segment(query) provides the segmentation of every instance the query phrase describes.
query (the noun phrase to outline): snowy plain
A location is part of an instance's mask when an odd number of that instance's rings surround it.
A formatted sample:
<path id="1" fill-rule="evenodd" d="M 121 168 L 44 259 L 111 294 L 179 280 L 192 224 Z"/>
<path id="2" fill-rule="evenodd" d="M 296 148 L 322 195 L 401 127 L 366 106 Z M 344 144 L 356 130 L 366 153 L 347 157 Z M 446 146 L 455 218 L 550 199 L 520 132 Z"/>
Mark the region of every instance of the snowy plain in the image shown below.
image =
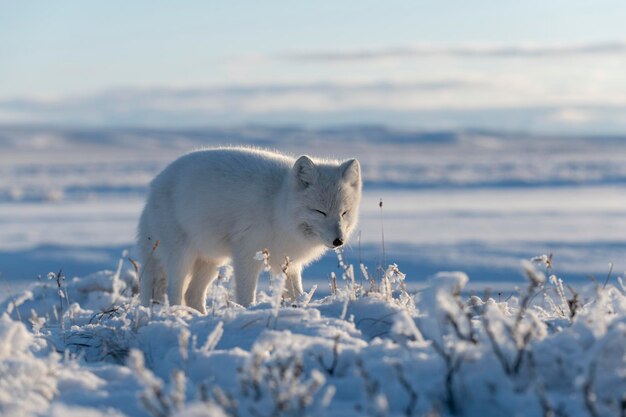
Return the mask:
<path id="1" fill-rule="evenodd" d="M 346 254 L 349 259 L 360 258 L 372 268 L 382 264 L 381 230 L 379 200 L 384 198 L 383 217 L 387 258 L 400 264 L 409 276 L 408 285 L 420 284 L 439 270 L 465 270 L 473 282 L 505 284 L 519 280 L 519 261 L 541 253 L 553 253 L 556 269 L 577 282 L 606 275 L 611 261 L 616 271 L 626 270 L 622 255 L 626 250 L 626 141 L 622 138 L 548 137 L 481 132 L 413 132 L 371 126 L 310 130 L 302 128 L 251 127 L 180 130 L 116 129 L 80 129 L 4 127 L 0 130 L 0 270 L 5 285 L 19 286 L 34 281 L 38 275 L 63 268 L 67 275 L 78 276 L 105 268 L 113 268 L 122 250 L 130 250 L 132 255 L 137 220 L 150 179 L 178 155 L 203 146 L 248 145 L 276 149 L 296 155 L 304 153 L 337 158 L 358 157 L 362 163 L 365 183 L 360 225 L 360 249 L 355 235 Z M 310 285 L 324 283 L 329 272 L 338 268 L 331 254 L 304 273 Z"/>
<path id="2" fill-rule="evenodd" d="M 541 137 L 473 131 L 424 133 L 373 127 L 353 127 L 319 130 L 256 127 L 170 131 L 3 127 L 0 132 L 0 283 L 3 292 L 0 322 L 0 414 L 10 416 L 326 416 L 372 415 L 379 416 L 620 416 L 626 414 L 626 290 L 623 284 L 626 218 L 626 139 L 618 138 Z M 137 271 L 121 252 L 132 249 L 136 223 L 149 180 L 174 157 L 193 148 L 231 144 L 261 146 L 295 154 L 360 158 L 365 181 L 359 233 L 344 252 L 344 267 L 333 252 L 305 271 L 305 287 L 318 289 L 294 305 L 281 305 L 278 281 L 264 274 L 259 304 L 247 310 L 234 305 L 228 296 L 228 267 L 212 287 L 207 317 L 181 307 L 156 306 L 150 310 L 136 305 Z M 337 275 L 337 290 L 328 287 L 327 276 Z M 383 261 L 380 199 L 386 247 Z M 359 258 L 367 268 L 371 282 L 359 267 Z M 388 265 L 397 263 L 401 273 Z"/>

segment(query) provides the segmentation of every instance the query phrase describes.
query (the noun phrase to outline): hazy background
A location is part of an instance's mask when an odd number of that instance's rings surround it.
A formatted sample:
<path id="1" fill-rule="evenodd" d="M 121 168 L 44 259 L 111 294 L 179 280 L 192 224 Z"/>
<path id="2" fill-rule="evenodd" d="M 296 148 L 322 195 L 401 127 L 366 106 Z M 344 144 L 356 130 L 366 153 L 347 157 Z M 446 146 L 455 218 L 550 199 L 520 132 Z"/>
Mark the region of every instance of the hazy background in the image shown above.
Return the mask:
<path id="1" fill-rule="evenodd" d="M 135 226 L 149 180 L 177 155 L 200 146 L 247 144 L 269 147 L 291 153 L 336 157 L 358 157 L 363 163 L 365 187 L 359 252 L 356 236 L 348 254 L 354 261 L 360 255 L 372 270 L 382 263 L 379 200 L 383 196 L 387 259 L 397 261 L 416 283 L 438 270 L 463 269 L 481 286 L 517 282 L 518 259 L 554 251 L 556 271 L 582 281 L 591 275 L 603 280 L 612 261 L 618 274 L 624 270 L 626 204 L 626 7 L 619 1 L 570 1 L 543 2 L 344 1 L 340 2 L 174 2 L 154 1 L 116 2 L 0 2 L 0 270 L 5 284 L 23 283 L 62 267 L 70 277 L 114 265 L 123 249 L 132 249 Z M 337 265 L 331 256 L 308 272 L 309 282 L 323 280 Z"/>

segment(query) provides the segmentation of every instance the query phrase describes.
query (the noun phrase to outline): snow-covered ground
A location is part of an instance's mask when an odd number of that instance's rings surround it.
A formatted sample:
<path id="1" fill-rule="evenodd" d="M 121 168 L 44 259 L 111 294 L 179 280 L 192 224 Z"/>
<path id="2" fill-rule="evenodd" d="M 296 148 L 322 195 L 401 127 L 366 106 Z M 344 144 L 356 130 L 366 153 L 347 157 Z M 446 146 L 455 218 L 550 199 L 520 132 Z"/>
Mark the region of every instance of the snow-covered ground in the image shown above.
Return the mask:
<path id="1" fill-rule="evenodd" d="M 102 272 L 66 281 L 56 275 L 0 305 L 0 364 L 0 414 L 8 416 L 208 416 L 527 416 L 622 416 L 626 408 L 626 288 L 621 277 L 573 293 L 557 276 L 546 277 L 541 271 L 551 272 L 548 256 L 523 264 L 527 281 L 519 280 L 520 291 L 505 299 L 462 295 L 468 277 L 462 272 L 439 272 L 417 295 L 404 292 L 404 275 L 391 266 L 384 275 L 375 274 L 362 287 L 348 276 L 331 296 L 313 302 L 304 298 L 294 305 L 281 304 L 279 284 L 268 294 L 261 294 L 258 304 L 246 310 L 232 303 L 228 294 L 228 268 L 211 288 L 206 317 L 184 307 L 154 306 L 148 309 L 137 305 L 137 274 L 120 262 L 117 272 Z"/>
<path id="2" fill-rule="evenodd" d="M 0 416 L 212 416 L 254 417 L 287 416 L 624 416 L 626 409 L 626 291 L 623 281 L 626 219 L 626 138 L 563 138 L 471 132 L 425 133 L 366 127 L 318 130 L 256 127 L 170 131 L 1 127 L 0 132 L 0 352 Z M 262 146 L 296 154 L 360 158 L 365 182 L 360 231 L 343 254 L 348 264 L 341 265 L 333 252 L 305 271 L 305 288 L 318 288 L 292 306 L 280 302 L 280 284 L 263 273 L 259 304 L 244 310 L 229 299 L 229 268 L 224 268 L 211 289 L 206 317 L 184 307 L 139 307 L 136 298 L 138 274 L 131 262 L 136 223 L 149 180 L 174 157 L 193 148 L 229 144 Z M 327 284 L 333 273 L 338 277 L 336 290 Z M 520 260 L 553 253 L 522 264 Z M 406 276 L 387 264 L 397 263 Z"/>

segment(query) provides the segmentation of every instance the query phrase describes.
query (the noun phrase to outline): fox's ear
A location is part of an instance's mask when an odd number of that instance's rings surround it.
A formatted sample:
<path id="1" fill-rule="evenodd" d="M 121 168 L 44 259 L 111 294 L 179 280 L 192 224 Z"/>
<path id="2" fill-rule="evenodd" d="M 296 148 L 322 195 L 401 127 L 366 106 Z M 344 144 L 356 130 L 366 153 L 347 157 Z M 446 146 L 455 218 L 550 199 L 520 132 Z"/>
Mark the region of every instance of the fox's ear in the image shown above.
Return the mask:
<path id="1" fill-rule="evenodd" d="M 351 159 L 341 163 L 340 170 L 343 180 L 348 183 L 354 187 L 358 187 L 361 182 L 361 176 L 360 165 L 357 159 Z"/>
<path id="2" fill-rule="evenodd" d="M 317 181 L 317 169 L 313 161 L 307 156 L 303 154 L 295 163 L 293 169 L 296 184 L 298 188 L 303 189 L 308 187 Z"/>

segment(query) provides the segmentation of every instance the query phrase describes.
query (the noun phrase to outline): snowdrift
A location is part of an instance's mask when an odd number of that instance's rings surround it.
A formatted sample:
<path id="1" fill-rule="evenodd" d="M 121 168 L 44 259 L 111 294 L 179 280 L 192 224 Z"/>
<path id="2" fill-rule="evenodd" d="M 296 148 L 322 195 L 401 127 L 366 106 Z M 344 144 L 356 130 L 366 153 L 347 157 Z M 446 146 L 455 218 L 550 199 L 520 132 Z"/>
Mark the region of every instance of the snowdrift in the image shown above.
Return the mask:
<path id="1" fill-rule="evenodd" d="M 515 293 L 501 297 L 463 292 L 469 278 L 462 272 L 444 272 L 432 277 L 427 288 L 415 294 L 406 293 L 403 275 L 394 264 L 385 271 L 370 274 L 364 267 L 362 280 L 345 264 L 344 281 L 331 289 L 331 296 L 317 301 L 305 296 L 292 305 L 281 299 L 276 279 L 270 294 L 260 294 L 258 304 L 246 310 L 229 299 L 229 270 L 224 269 L 212 287 L 205 316 L 185 307 L 158 305 L 148 308 L 137 305 L 137 270 L 105 271 L 66 281 L 60 272 L 3 302 L 0 306 L 0 414 L 8 416 L 235 416 L 239 417 L 300 416 L 621 416 L 626 412 L 626 290 L 621 279 L 590 285 L 576 292 L 553 274 L 547 256 L 522 264 L 526 278 Z"/>

